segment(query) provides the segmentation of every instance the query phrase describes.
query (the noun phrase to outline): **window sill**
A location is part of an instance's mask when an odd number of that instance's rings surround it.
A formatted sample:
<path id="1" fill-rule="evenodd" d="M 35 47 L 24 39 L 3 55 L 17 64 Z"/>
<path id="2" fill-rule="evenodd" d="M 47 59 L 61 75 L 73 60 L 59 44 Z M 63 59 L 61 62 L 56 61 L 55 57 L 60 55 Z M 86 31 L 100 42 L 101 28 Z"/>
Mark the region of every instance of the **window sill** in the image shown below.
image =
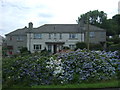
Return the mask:
<path id="1" fill-rule="evenodd" d="M 23 42 L 23 40 L 17 40 L 17 42 Z"/>
<path id="2" fill-rule="evenodd" d="M 32 38 L 35 39 L 43 39 L 41 38 Z"/>
<path id="3" fill-rule="evenodd" d="M 78 38 L 69 38 L 69 40 L 78 40 Z"/>

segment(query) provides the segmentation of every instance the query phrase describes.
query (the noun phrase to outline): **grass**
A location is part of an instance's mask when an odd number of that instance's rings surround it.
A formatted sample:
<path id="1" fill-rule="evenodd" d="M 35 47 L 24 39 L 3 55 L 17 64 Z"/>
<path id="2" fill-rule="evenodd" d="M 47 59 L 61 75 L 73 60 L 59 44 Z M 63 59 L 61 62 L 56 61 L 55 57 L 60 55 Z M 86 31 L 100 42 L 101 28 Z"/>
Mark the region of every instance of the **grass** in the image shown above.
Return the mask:
<path id="1" fill-rule="evenodd" d="M 14 90 L 16 88 L 17 89 L 18 88 L 22 89 L 20 88 L 27 90 L 25 89 L 29 89 L 42 88 L 40 89 L 45 88 L 115 88 L 120 87 L 120 80 L 111 80 L 109 81 L 105 81 L 94 83 L 88 83 L 74 84 L 60 85 L 43 85 L 33 86 L 31 87 L 27 86 L 15 85 L 9 88 L 9 89 L 13 89 Z"/>
<path id="2" fill-rule="evenodd" d="M 94 83 L 89 83 L 75 84 L 61 85 L 48 85 L 36 86 L 31 87 L 33 88 L 106 88 L 115 87 L 119 87 L 120 81 L 120 80 L 115 80 L 113 81 L 109 81 Z"/>

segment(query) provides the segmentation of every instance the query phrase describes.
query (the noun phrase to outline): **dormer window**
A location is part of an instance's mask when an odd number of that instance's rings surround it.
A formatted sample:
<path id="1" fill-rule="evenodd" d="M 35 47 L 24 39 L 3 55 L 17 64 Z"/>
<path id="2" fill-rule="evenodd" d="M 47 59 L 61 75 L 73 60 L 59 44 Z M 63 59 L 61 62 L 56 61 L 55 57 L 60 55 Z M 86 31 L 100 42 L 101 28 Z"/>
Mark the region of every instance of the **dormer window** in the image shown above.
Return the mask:
<path id="1" fill-rule="evenodd" d="M 34 38 L 37 39 L 41 39 L 42 38 L 42 34 L 34 34 Z"/>

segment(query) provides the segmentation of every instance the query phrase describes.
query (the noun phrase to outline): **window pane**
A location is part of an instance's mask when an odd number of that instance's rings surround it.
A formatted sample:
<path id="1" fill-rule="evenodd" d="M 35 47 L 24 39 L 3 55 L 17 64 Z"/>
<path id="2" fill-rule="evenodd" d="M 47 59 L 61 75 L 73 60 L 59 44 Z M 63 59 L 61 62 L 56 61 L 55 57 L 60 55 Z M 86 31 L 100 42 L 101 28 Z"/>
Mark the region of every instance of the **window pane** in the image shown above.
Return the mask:
<path id="1" fill-rule="evenodd" d="M 39 49 L 39 45 L 36 45 L 36 49 Z"/>
<path id="2" fill-rule="evenodd" d="M 51 39 L 51 33 L 49 33 L 49 39 Z"/>
<path id="3" fill-rule="evenodd" d="M 56 39 L 56 33 L 54 33 L 54 39 Z"/>
<path id="4" fill-rule="evenodd" d="M 41 50 L 41 47 L 43 46 L 39 45 L 34 45 L 34 50 Z"/>
<path id="5" fill-rule="evenodd" d="M 41 38 L 42 38 L 42 34 L 34 34 L 34 38 L 38 39 Z"/>
<path id="6" fill-rule="evenodd" d="M 69 38 L 73 39 L 77 38 L 77 34 L 69 34 Z"/>
<path id="7" fill-rule="evenodd" d="M 48 45 L 48 50 L 50 53 L 52 49 L 52 45 Z"/>
<path id="8" fill-rule="evenodd" d="M 90 37 L 92 37 L 90 38 L 95 37 L 95 32 L 90 32 Z"/>
<path id="9" fill-rule="evenodd" d="M 62 34 L 60 32 L 60 39 L 62 39 Z"/>
<path id="10" fill-rule="evenodd" d="M 23 37 L 21 36 L 17 36 L 17 40 L 20 41 L 24 40 L 23 39 Z"/>

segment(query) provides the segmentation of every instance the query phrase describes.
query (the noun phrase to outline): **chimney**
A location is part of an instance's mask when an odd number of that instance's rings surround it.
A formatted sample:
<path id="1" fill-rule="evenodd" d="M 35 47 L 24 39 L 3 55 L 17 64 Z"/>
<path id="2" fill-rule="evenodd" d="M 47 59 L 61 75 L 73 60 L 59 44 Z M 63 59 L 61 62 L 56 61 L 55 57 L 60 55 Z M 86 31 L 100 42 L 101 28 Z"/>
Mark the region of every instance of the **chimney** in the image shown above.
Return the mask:
<path id="1" fill-rule="evenodd" d="M 33 28 L 33 23 L 31 22 L 29 22 L 29 27 L 28 25 L 29 30 L 32 30 Z"/>

